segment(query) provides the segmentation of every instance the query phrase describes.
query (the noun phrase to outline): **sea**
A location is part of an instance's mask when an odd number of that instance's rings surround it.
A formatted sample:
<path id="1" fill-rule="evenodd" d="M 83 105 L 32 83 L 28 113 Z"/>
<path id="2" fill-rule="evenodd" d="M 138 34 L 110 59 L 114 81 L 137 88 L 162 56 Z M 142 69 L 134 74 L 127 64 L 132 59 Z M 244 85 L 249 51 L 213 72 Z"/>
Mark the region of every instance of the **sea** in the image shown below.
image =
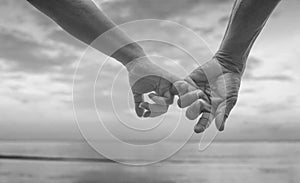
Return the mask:
<path id="1" fill-rule="evenodd" d="M 265 142 L 261 141 L 257 142 L 214 142 L 207 149 L 200 151 L 198 142 L 189 142 L 180 150 L 171 157 L 161 161 L 147 165 L 138 166 L 119 163 L 109 159 L 100 154 L 91 147 L 88 143 L 79 141 L 0 141 L 0 183 L 84 183 L 236 183 L 300 183 L 300 142 Z M 152 152 L 148 152 L 150 157 Z"/>

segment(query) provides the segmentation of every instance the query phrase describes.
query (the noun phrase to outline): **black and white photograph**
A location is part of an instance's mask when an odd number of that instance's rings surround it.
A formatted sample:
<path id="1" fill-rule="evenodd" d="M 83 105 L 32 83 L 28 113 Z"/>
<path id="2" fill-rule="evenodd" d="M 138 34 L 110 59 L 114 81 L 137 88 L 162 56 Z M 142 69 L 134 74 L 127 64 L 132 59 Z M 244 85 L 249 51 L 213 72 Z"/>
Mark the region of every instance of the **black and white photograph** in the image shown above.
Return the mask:
<path id="1" fill-rule="evenodd" d="M 242 183 L 298 183 L 300 179 L 300 24 L 300 0 L 0 0 L 0 183 Z"/>

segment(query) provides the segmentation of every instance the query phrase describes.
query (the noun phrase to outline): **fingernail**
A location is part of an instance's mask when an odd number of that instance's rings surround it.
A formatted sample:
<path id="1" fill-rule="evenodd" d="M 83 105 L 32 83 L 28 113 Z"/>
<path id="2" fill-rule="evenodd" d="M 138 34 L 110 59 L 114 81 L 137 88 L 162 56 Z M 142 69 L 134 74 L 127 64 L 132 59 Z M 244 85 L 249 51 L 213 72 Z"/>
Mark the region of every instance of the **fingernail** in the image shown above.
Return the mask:
<path id="1" fill-rule="evenodd" d="M 153 93 L 151 93 L 147 96 L 150 98 L 153 98 L 154 97 Z"/>
<path id="2" fill-rule="evenodd" d="M 219 131 L 224 131 L 225 126 L 225 122 L 222 122 L 224 123 L 220 126 Z"/>
<path id="3" fill-rule="evenodd" d="M 148 117 L 152 114 L 150 113 L 152 112 L 148 111 L 146 112 L 145 112 L 143 117 Z"/>
<path id="4" fill-rule="evenodd" d="M 142 117 L 143 115 L 144 110 L 139 107 L 136 107 L 135 111 L 136 109 L 136 113 L 138 117 Z"/>
<path id="5" fill-rule="evenodd" d="M 205 131 L 205 127 L 204 127 L 200 125 L 195 125 L 194 130 L 195 133 L 203 133 L 201 132 Z"/>
<path id="6" fill-rule="evenodd" d="M 148 109 L 148 104 L 146 103 L 141 103 L 140 106 L 141 108 Z"/>

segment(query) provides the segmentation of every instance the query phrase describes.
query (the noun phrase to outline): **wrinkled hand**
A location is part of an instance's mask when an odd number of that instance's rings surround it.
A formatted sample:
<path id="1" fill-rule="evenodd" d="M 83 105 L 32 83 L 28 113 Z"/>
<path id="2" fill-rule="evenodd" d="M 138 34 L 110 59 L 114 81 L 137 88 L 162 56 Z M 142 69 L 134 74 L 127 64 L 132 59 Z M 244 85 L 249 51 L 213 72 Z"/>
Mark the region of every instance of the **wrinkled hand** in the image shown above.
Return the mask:
<path id="1" fill-rule="evenodd" d="M 179 78 L 158 66 L 145 57 L 133 61 L 126 65 L 129 75 L 129 80 L 131 88 L 133 93 L 136 113 L 139 117 L 155 117 L 163 114 L 167 112 L 169 105 L 173 103 L 174 97 L 176 93 L 173 87 L 173 83 L 179 80 Z M 144 101 L 144 94 L 150 93 L 148 92 L 152 92 L 147 96 L 155 103 L 151 104 Z"/>
<path id="2" fill-rule="evenodd" d="M 199 99 L 200 97 L 204 98 L 202 93 L 197 90 L 192 91 L 188 90 L 184 93 L 182 93 L 180 98 L 178 102 L 179 107 L 183 108 L 188 107 L 186 113 L 186 117 L 191 120 L 195 119 L 202 113 L 203 113 L 198 122 L 195 126 L 194 130 L 196 133 L 200 133 L 204 131 L 210 124 L 213 119 L 215 119 L 215 123 L 218 130 L 223 131 L 225 126 L 225 122 L 234 106 L 236 104 L 241 80 L 241 74 L 236 73 L 229 70 L 220 65 L 218 61 L 214 57 L 212 60 L 194 70 L 185 80 L 187 82 L 192 85 L 196 88 L 202 90 L 207 97 L 208 95 L 208 100 L 211 105 L 211 109 L 210 112 L 202 112 L 205 105 L 203 99 Z M 179 85 L 180 81 L 173 85 Z"/>

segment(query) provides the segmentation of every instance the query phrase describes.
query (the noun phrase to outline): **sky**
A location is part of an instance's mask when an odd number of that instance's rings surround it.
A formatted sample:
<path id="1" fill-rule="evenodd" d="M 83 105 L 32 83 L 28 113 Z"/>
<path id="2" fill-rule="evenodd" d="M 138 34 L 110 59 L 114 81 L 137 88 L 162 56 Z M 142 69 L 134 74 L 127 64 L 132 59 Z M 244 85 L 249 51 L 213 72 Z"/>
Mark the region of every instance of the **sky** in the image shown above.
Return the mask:
<path id="1" fill-rule="evenodd" d="M 87 46 L 66 33 L 51 20 L 34 8 L 26 0 L 0 0 L 0 117 L 0 139 L 16 139 L 20 140 L 29 139 L 60 139 L 77 140 L 82 138 L 74 117 L 72 101 L 73 74 L 80 58 L 83 62 L 76 77 L 80 78 L 75 88 L 77 109 L 86 126 L 92 125 L 94 121 L 90 114 L 96 109 L 94 103 L 90 102 L 91 92 L 99 66 L 104 63 L 106 56 L 91 49 L 86 50 Z M 229 118 L 224 132 L 217 137 L 222 140 L 300 140 L 300 135 L 300 95 L 300 74 L 299 70 L 300 66 L 300 25 L 297 20 L 300 15 L 300 0 L 282 0 L 270 18 L 266 26 L 254 45 L 247 63 L 237 104 Z M 116 24 L 123 24 L 130 21 L 148 19 L 170 20 L 189 28 L 202 38 L 202 41 L 171 23 L 163 23 L 152 25 L 132 23 L 123 27 L 128 34 L 138 38 L 153 37 L 176 41 L 186 49 L 198 54 L 202 59 L 197 62 L 202 63 L 210 57 L 212 53 L 216 51 L 222 39 L 234 0 L 183 0 L 179 1 L 169 0 L 111 0 L 101 1 L 95 1 Z M 109 95 L 110 96 L 109 86 L 119 71 L 113 94 L 113 100 L 117 102 L 116 108 L 125 121 L 132 120 L 134 125 L 147 128 L 157 123 L 157 119 L 143 122 L 134 116 L 126 73 L 122 66 L 111 58 L 101 74 L 105 75 L 96 81 L 96 104 L 108 126 L 116 121 L 111 115 Z M 178 65 L 182 66 L 188 72 L 197 66 L 188 56 L 176 48 L 161 42 L 146 41 L 141 44 L 150 55 L 165 68 L 177 73 L 184 77 L 186 73 L 178 70 Z M 168 117 L 170 121 L 154 136 L 161 137 L 166 133 L 163 129 L 169 128 L 170 122 L 177 117 L 178 109 L 173 106 Z M 128 132 L 120 128 L 115 133 L 128 138 Z M 143 135 L 145 140 L 154 134 Z"/>

